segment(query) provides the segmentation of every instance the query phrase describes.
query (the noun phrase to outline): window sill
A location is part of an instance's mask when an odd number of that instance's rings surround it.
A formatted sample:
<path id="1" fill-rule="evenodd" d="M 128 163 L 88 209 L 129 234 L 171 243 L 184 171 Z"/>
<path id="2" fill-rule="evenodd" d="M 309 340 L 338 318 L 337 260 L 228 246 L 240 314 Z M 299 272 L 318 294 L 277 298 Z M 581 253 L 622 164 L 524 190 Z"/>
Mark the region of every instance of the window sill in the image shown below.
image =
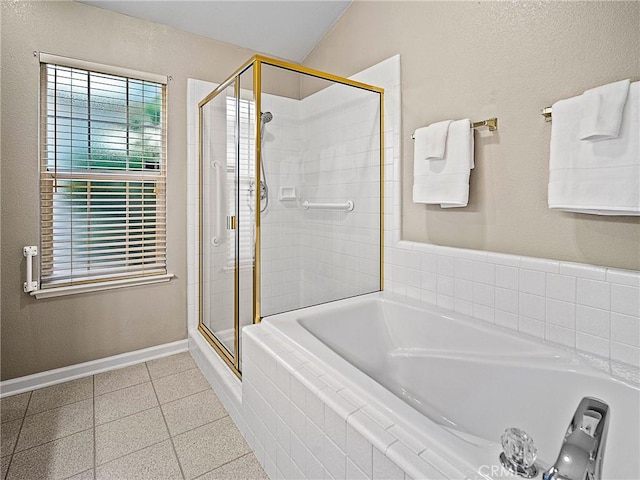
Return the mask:
<path id="1" fill-rule="evenodd" d="M 132 286 L 148 285 L 168 282 L 174 277 L 173 273 L 146 277 L 133 278 L 107 281 L 98 283 L 87 283 L 87 284 L 39 289 L 29 293 L 37 299 L 51 298 L 76 294 L 117 289 Z"/>

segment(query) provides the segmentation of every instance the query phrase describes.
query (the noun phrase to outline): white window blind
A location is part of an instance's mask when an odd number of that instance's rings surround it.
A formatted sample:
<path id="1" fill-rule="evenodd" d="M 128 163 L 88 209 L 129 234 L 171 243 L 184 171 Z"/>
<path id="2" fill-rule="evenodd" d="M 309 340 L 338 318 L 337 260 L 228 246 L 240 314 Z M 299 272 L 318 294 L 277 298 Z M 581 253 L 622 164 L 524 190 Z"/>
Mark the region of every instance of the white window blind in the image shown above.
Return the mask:
<path id="1" fill-rule="evenodd" d="M 255 195 L 260 193 L 255 184 L 255 137 L 254 133 L 255 117 L 255 105 L 253 101 L 239 98 L 238 113 L 236 113 L 236 103 L 234 97 L 227 97 L 227 176 L 229 183 L 227 190 L 229 196 L 228 201 L 228 215 L 236 215 L 236 200 L 238 201 L 237 212 L 237 226 L 239 230 L 238 251 L 240 264 L 253 264 L 254 252 Z M 239 119 L 238 130 L 239 155 L 236 168 L 236 146 L 235 142 L 236 120 L 237 115 Z M 230 241 L 229 260 L 231 264 L 235 263 L 235 243 Z M 239 181 L 236 189 L 236 177 Z"/>
<path id="2" fill-rule="evenodd" d="M 166 274 L 166 85 L 157 82 L 88 70 L 72 65 L 41 63 L 41 151 L 40 174 L 41 216 L 41 254 L 40 277 L 42 288 L 133 277 Z"/>

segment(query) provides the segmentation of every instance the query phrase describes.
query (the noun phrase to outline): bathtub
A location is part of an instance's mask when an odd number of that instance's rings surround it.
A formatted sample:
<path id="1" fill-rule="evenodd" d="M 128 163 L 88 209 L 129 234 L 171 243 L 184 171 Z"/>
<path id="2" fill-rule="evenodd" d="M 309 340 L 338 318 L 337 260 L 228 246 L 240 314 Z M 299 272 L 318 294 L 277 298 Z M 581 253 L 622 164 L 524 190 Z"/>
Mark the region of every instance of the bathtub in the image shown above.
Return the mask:
<path id="1" fill-rule="evenodd" d="M 535 442 L 540 462 L 545 468 L 555 461 L 567 426 L 581 398 L 588 395 L 599 398 L 610 404 L 611 416 L 603 468 L 604 479 L 640 479 L 640 390 L 637 385 L 610 376 L 590 366 L 581 358 L 574 354 L 449 311 L 384 292 L 371 294 L 268 317 L 259 326 L 271 335 L 279 337 L 311 358 L 315 368 L 332 373 L 341 385 L 346 385 L 370 406 L 383 414 L 413 442 L 416 454 L 422 448 L 435 453 L 455 467 L 458 476 L 465 478 L 489 478 L 504 477 L 506 472 L 499 470 L 500 436 L 507 427 L 518 427 L 528 432 Z"/>

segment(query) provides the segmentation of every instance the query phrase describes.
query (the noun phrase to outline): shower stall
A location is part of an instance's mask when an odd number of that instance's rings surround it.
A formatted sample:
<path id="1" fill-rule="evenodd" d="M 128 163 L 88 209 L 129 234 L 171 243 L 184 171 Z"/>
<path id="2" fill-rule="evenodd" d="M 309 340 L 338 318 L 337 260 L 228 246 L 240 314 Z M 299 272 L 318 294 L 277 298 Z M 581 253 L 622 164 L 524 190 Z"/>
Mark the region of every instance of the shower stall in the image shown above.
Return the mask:
<path id="1" fill-rule="evenodd" d="M 353 80 L 263 56 L 254 56 L 199 102 L 199 330 L 237 376 L 241 376 L 241 328 L 271 315 L 372 292 L 383 289 L 383 242 L 384 166 L 383 89 Z"/>

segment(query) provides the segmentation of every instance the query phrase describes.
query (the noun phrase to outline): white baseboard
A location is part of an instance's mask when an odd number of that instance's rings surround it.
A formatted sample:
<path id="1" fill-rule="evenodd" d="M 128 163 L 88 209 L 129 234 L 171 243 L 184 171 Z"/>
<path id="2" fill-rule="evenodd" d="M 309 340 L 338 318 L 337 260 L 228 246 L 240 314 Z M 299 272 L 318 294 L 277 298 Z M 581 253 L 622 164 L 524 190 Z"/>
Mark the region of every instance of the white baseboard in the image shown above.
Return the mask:
<path id="1" fill-rule="evenodd" d="M 188 339 L 169 343 L 86 362 L 13 379 L 0 382 L 0 398 L 6 397 L 32 390 L 41 388 L 116 369 L 178 353 L 188 351 Z"/>

